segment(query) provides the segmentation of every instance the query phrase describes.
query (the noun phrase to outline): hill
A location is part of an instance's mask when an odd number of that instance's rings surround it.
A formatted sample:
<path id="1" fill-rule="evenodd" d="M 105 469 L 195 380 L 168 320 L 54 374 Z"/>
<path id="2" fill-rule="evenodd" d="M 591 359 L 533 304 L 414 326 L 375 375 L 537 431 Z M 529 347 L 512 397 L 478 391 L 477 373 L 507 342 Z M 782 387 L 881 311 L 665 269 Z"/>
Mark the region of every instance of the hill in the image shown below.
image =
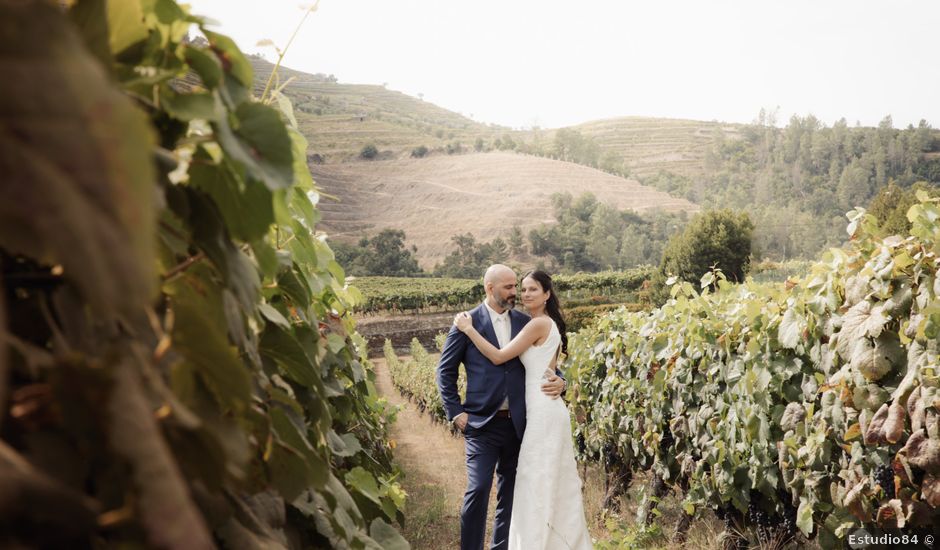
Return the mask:
<path id="1" fill-rule="evenodd" d="M 550 155 L 556 130 L 548 129 L 513 130 L 506 127 L 484 124 L 417 98 L 376 85 L 350 84 L 339 83 L 329 75 L 312 75 L 281 66 L 279 73 L 282 82 L 291 81 L 284 90 L 294 103 L 298 123 L 310 143 L 310 148 L 325 162 L 355 161 L 366 144 L 374 144 L 383 158 L 407 158 L 415 147 L 423 146 L 442 155 L 447 147 L 473 150 L 478 139 L 483 149 L 516 149 Z M 687 120 L 637 117 L 623 117 L 588 122 L 571 128 L 594 140 L 602 153 L 613 153 L 634 176 L 643 177 L 665 170 L 686 176 L 696 175 L 704 169 L 705 154 L 718 138 L 738 137 L 741 125 Z M 266 81 L 274 65 L 259 57 L 250 57 L 260 88 Z"/>
<path id="2" fill-rule="evenodd" d="M 479 240 L 487 241 L 498 236 L 506 237 L 515 224 L 525 232 L 541 224 L 554 222 L 550 198 L 555 192 L 569 192 L 575 195 L 588 191 L 619 208 L 640 212 L 658 209 L 669 211 L 696 211 L 699 207 L 686 200 L 673 197 L 629 179 L 620 178 L 585 166 L 544 158 L 504 152 L 487 153 L 317 165 L 310 166 L 314 177 L 324 193 L 337 198 L 322 197 L 320 207 L 323 217 L 321 228 L 336 239 L 355 240 L 361 235 L 374 233 L 383 228 L 403 229 L 409 243 L 417 246 L 419 265 L 431 268 L 453 249 L 450 237 L 469 232 Z"/>
<path id="3" fill-rule="evenodd" d="M 658 174 L 662 170 L 686 176 L 700 175 L 706 168 L 706 155 L 719 139 L 734 139 L 740 137 L 743 125 L 735 124 L 675 119 L 636 117 L 622 117 L 589 122 L 572 127 L 596 142 L 603 153 L 611 152 L 620 158 L 631 175 L 640 179 Z"/>
<path id="4" fill-rule="evenodd" d="M 338 162 L 356 159 L 366 143 L 375 145 L 383 157 L 408 156 L 413 148 L 420 146 L 442 150 L 449 144 L 459 143 L 462 148 L 471 148 L 478 137 L 490 141 L 503 133 L 510 132 L 508 128 L 486 125 L 423 100 L 377 85 L 351 84 L 340 83 L 329 75 L 313 75 L 283 67 L 277 70 L 282 84 L 290 80 L 283 92 L 292 100 L 298 124 L 309 142 L 309 149 L 326 162 Z M 261 91 L 274 65 L 254 55 L 250 58 L 256 77 L 256 88 Z"/>

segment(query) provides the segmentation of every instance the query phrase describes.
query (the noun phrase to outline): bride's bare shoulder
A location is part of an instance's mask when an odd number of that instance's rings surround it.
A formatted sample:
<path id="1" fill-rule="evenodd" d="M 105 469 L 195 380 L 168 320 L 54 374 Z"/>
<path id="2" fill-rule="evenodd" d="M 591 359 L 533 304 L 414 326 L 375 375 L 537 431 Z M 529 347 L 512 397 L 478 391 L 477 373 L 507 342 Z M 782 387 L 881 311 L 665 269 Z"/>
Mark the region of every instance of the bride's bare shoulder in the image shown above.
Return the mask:
<path id="1" fill-rule="evenodd" d="M 549 331 L 553 323 L 552 319 L 546 316 L 539 316 L 531 320 L 527 326 L 530 326 L 534 329 L 540 331 Z"/>

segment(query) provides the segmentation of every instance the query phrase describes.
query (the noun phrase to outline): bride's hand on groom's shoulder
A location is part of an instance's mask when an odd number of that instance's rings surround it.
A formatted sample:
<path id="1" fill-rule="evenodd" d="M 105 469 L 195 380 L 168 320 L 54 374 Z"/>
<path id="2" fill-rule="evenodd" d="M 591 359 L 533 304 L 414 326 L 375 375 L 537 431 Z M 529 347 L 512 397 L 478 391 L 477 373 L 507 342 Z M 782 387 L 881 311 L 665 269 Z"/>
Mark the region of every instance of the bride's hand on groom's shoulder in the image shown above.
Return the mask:
<path id="1" fill-rule="evenodd" d="M 454 321 L 454 325 L 462 332 L 466 333 L 472 325 L 472 320 L 468 312 L 460 312 L 455 316 Z"/>

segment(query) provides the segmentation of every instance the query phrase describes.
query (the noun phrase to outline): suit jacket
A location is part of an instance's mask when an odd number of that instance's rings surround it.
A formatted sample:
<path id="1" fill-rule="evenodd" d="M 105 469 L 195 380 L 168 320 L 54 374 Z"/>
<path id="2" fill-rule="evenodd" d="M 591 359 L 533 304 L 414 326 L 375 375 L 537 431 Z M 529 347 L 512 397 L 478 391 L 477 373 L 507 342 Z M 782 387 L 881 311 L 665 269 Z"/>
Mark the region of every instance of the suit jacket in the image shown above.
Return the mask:
<path id="1" fill-rule="evenodd" d="M 448 421 L 464 412 L 468 413 L 468 424 L 476 428 L 482 427 L 494 417 L 504 399 L 508 397 L 511 420 L 520 439 L 524 435 L 526 420 L 525 391 L 525 369 L 518 357 L 497 366 L 484 356 L 464 333 L 453 325 L 447 336 L 437 368 L 437 382 Z M 484 304 L 470 311 L 473 325 L 480 334 L 495 346 L 500 347 L 488 312 Z M 511 333 L 509 338 L 514 338 L 531 319 L 525 314 L 514 310 L 509 310 Z M 465 366 L 467 381 L 466 400 L 461 404 L 457 388 L 458 368 L 461 363 Z"/>

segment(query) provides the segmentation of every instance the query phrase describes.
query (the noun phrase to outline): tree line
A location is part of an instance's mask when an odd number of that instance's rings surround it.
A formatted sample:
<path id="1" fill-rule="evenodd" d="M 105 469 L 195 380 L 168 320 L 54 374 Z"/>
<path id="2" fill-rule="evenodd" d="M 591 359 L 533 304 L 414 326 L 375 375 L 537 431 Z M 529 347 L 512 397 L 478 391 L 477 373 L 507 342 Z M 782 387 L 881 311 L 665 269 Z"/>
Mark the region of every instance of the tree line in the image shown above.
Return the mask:
<path id="1" fill-rule="evenodd" d="M 866 205 L 883 189 L 893 183 L 899 189 L 908 189 L 918 181 L 931 188 L 940 183 L 940 160 L 930 153 L 940 152 L 940 138 L 925 120 L 901 130 L 894 128 L 891 116 L 885 117 L 877 127 L 849 127 L 845 118 L 828 127 L 813 116 L 793 117 L 784 128 L 776 128 L 774 116 L 762 111 L 755 124 L 745 126 L 739 137 L 729 137 L 717 131 L 707 155 L 704 174 L 688 177 L 665 172 L 644 180 L 646 184 L 706 207 L 747 209 L 755 221 L 755 245 L 759 255 L 775 259 L 803 258 L 812 257 L 822 249 L 840 245 L 844 240 L 844 213 L 854 207 Z"/>

